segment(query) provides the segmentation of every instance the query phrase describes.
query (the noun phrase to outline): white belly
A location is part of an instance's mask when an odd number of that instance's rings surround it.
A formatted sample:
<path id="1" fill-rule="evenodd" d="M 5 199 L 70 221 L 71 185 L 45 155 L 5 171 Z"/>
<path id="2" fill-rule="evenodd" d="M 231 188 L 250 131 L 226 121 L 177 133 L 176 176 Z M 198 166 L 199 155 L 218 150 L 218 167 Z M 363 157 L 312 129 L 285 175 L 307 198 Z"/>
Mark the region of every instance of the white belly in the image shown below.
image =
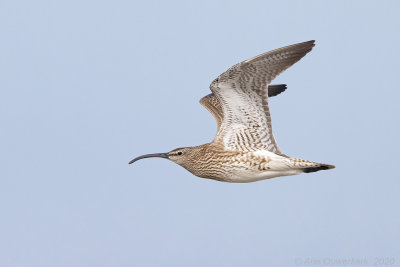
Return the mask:
<path id="1" fill-rule="evenodd" d="M 241 171 L 239 172 L 235 172 L 235 175 L 229 178 L 230 183 L 231 182 L 241 183 L 252 182 L 267 179 L 276 177 L 285 176 L 296 175 L 302 173 L 302 171 L 298 170 L 275 171 L 267 170 L 269 171 L 265 171 L 257 173 L 245 172 Z"/>
<path id="2" fill-rule="evenodd" d="M 266 170 L 260 170 L 259 165 L 256 165 L 249 168 L 238 168 L 233 171 L 231 177 L 229 177 L 229 181 L 232 182 L 242 183 L 251 182 L 282 176 L 286 176 L 295 175 L 302 173 L 300 169 L 293 167 L 289 159 L 285 157 L 280 156 L 268 151 L 258 151 L 252 153 L 255 155 L 264 158 L 267 162 L 262 164 L 264 164 L 264 169 L 269 168 Z"/>

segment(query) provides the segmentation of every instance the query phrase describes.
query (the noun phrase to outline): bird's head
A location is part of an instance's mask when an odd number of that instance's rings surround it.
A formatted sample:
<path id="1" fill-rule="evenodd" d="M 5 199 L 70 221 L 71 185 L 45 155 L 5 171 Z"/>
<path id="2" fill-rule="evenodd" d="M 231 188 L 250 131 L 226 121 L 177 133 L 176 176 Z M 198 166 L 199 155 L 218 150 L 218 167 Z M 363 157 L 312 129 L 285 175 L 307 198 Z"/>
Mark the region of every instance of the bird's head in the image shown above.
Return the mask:
<path id="1" fill-rule="evenodd" d="M 130 161 L 129 164 L 131 164 L 141 159 L 145 158 L 156 157 L 165 158 L 170 160 L 180 165 L 188 170 L 192 172 L 192 170 L 191 166 L 196 162 L 196 158 L 200 149 L 198 148 L 200 147 L 187 147 L 183 148 L 178 148 L 166 153 L 160 153 L 148 154 L 137 157 Z"/>

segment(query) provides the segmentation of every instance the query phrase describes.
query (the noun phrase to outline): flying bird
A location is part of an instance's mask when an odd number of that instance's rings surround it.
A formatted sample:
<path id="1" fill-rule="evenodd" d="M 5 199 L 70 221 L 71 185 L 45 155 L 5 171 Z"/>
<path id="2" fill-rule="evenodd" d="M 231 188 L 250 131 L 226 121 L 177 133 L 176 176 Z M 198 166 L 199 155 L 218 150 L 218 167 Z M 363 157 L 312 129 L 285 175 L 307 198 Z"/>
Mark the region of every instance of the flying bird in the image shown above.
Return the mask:
<path id="1" fill-rule="evenodd" d="M 311 51 L 315 44 L 313 40 L 280 48 L 260 55 L 244 61 L 233 66 L 214 80 L 210 86 L 212 93 L 202 98 L 200 102 L 214 117 L 217 123 L 217 134 L 212 142 L 198 146 L 178 148 L 166 153 L 147 154 L 137 157 L 129 162 L 130 164 L 144 158 L 157 157 L 168 159 L 180 165 L 196 176 L 220 181 L 241 183 L 250 182 L 281 176 L 286 176 L 332 169 L 336 166 L 289 157 L 282 153 L 273 135 L 270 112 L 268 104 L 268 98 L 279 94 L 286 89 L 286 85 L 269 85 L 272 80 Z"/>

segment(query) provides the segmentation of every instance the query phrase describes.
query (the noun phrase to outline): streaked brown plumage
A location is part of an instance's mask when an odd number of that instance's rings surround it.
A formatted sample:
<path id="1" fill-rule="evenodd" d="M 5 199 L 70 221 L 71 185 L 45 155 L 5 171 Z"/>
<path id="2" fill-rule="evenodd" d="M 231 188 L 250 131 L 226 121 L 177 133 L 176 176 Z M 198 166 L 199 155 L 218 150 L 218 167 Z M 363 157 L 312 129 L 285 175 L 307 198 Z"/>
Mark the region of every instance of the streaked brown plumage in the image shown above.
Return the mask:
<path id="1" fill-rule="evenodd" d="M 158 157 L 167 158 L 180 165 L 195 175 L 200 177 L 229 182 L 250 182 L 280 176 L 292 175 L 335 168 L 333 165 L 318 163 L 289 157 L 281 152 L 273 135 L 272 130 L 270 113 L 268 105 L 268 98 L 277 95 L 286 89 L 286 85 L 268 85 L 272 80 L 282 72 L 298 61 L 310 51 L 314 45 L 314 41 L 309 41 L 274 50 L 234 65 L 212 82 L 210 86 L 212 93 L 202 98 L 200 102 L 214 117 L 217 123 L 217 135 L 211 143 L 198 146 L 175 149 L 167 153 L 150 154 L 134 158 L 130 164 L 140 159 L 150 157 Z"/>

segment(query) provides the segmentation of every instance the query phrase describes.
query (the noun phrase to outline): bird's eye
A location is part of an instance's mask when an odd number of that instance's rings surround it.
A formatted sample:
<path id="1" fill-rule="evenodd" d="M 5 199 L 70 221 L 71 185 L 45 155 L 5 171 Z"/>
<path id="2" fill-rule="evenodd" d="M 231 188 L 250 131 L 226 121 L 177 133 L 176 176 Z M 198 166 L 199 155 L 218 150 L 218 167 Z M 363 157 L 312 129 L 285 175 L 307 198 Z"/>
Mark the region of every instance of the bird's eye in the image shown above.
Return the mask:
<path id="1" fill-rule="evenodd" d="M 184 154 L 180 151 L 176 153 L 178 154 L 176 155 L 180 155 Z"/>

